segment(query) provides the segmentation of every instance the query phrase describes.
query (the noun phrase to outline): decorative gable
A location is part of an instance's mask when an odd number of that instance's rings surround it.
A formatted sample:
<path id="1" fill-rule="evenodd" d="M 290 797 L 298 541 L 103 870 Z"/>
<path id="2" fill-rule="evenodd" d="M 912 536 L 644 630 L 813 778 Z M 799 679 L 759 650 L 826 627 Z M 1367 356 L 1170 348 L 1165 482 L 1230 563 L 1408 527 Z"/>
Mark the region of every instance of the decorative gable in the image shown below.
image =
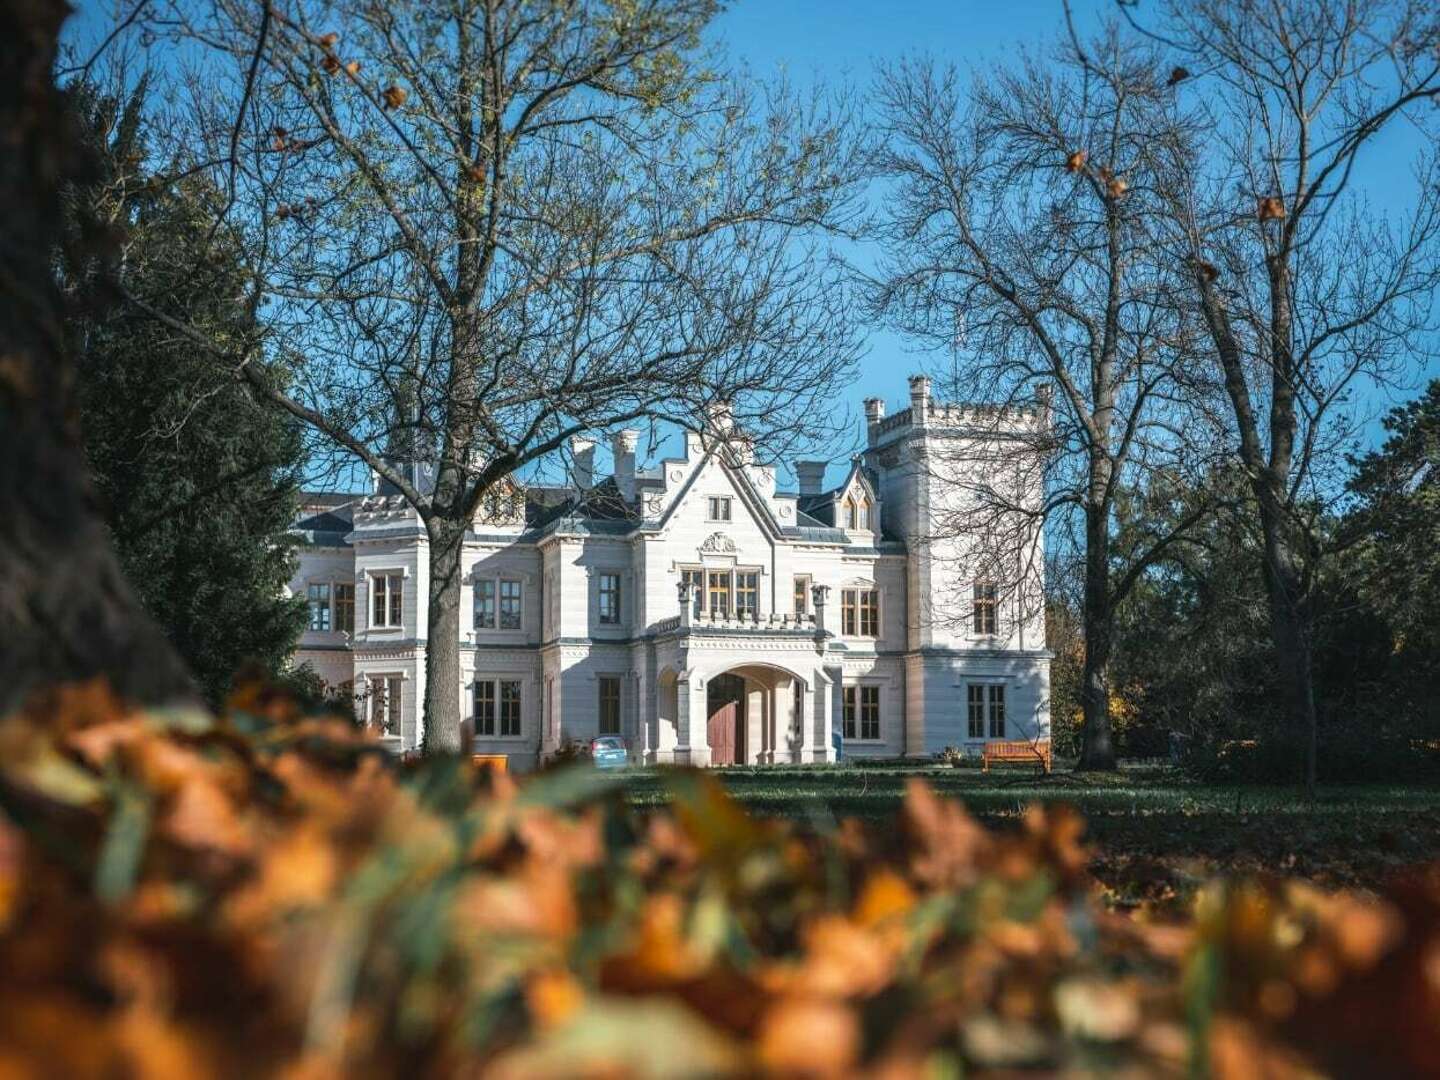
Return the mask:
<path id="1" fill-rule="evenodd" d="M 857 460 L 835 497 L 835 525 L 847 531 L 878 534 L 880 530 L 880 500 L 871 482 Z"/>

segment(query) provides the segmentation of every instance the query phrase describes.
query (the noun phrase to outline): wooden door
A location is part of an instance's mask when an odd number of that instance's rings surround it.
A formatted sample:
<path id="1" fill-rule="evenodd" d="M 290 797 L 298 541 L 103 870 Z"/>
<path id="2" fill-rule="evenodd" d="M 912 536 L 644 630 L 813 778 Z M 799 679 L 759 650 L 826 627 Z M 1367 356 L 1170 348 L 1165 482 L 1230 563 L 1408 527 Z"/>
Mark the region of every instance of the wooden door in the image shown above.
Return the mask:
<path id="1" fill-rule="evenodd" d="M 712 711 L 708 719 L 707 733 L 711 752 L 711 763 L 717 765 L 736 764 L 736 750 L 735 739 L 738 717 L 738 704 L 732 700 Z"/>
<path id="2" fill-rule="evenodd" d="M 732 675 L 721 675 L 710 680 L 707 693 L 707 737 L 711 751 L 711 763 L 719 765 L 740 763 L 743 759 L 742 729 L 744 713 L 744 678 Z"/>

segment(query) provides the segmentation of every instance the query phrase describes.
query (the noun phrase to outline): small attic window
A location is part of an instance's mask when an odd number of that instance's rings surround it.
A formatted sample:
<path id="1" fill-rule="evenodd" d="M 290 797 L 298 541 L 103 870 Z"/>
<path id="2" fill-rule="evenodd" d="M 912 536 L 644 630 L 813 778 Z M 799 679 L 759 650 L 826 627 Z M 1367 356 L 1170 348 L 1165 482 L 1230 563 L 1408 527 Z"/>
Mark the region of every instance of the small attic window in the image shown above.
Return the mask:
<path id="1" fill-rule="evenodd" d="M 732 520 L 731 498 L 723 496 L 711 496 L 708 500 L 708 520 L 716 522 L 727 522 Z"/>
<path id="2" fill-rule="evenodd" d="M 872 504 L 868 497 L 863 496 L 859 499 L 847 496 L 843 503 L 845 526 L 850 530 L 870 530 L 872 526 Z"/>

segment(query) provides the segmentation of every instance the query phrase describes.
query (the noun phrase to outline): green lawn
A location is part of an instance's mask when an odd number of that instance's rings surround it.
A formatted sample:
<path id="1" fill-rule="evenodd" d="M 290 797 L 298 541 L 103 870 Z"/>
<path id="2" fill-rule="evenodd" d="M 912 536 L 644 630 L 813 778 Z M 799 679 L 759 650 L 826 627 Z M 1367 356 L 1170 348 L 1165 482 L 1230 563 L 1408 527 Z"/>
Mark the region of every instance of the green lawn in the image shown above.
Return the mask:
<path id="1" fill-rule="evenodd" d="M 1025 806 L 1034 801 L 1065 801 L 1084 812 L 1096 850 L 1096 873 L 1122 893 L 1184 891 L 1184 883 L 1218 871 L 1277 871 L 1333 884 L 1368 885 L 1413 864 L 1440 858 L 1440 787 L 1404 785 L 1341 785 L 1322 787 L 1312 805 L 1297 787 L 1192 784 L 1167 769 L 1129 769 L 1113 776 L 1059 774 L 1045 779 L 1024 768 L 1004 768 L 985 774 L 974 768 L 843 766 L 786 767 L 734 767 L 715 771 L 733 795 L 753 812 L 809 819 L 822 828 L 843 817 L 856 817 L 883 824 L 897 814 L 908 779 L 921 776 L 941 793 L 960 799 L 973 814 L 998 828 L 1014 826 Z M 660 773 L 639 769 L 629 776 L 626 790 L 636 806 L 657 806 L 667 798 Z"/>

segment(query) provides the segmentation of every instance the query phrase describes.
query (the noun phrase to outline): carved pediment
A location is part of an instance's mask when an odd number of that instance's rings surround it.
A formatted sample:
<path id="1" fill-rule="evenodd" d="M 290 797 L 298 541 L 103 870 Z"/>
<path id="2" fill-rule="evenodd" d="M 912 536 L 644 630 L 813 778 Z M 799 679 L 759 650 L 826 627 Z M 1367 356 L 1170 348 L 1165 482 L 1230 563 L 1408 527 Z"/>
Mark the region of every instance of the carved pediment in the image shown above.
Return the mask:
<path id="1" fill-rule="evenodd" d="M 728 535 L 718 531 L 711 534 L 701 545 L 698 551 L 702 554 L 733 554 L 737 551 L 734 542 Z"/>

